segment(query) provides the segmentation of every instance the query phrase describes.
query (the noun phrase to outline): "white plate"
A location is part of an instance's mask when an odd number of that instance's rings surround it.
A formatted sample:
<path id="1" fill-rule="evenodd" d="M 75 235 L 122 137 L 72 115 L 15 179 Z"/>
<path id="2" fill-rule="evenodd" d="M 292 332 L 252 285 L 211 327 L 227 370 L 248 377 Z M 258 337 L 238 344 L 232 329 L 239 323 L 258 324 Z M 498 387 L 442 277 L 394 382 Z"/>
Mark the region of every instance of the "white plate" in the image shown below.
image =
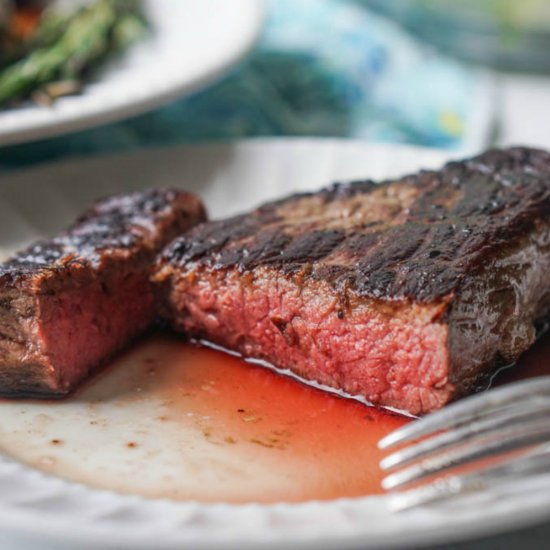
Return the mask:
<path id="1" fill-rule="evenodd" d="M 153 29 L 152 36 L 128 49 L 121 58 L 108 64 L 96 81 L 87 83 L 81 95 L 59 99 L 52 107 L 31 105 L 0 111 L 0 145 L 39 139 L 103 124 L 141 113 L 199 89 L 220 75 L 243 56 L 252 45 L 260 29 L 263 18 L 263 0 L 152 0 L 145 0 L 146 10 Z"/>
<path id="2" fill-rule="evenodd" d="M 147 499 L 97 490 L 49 476 L 5 457 L 0 459 L 0 520 L 2 548 L 76 548 L 182 548 L 280 548 L 283 544 L 307 548 L 365 548 L 451 541 L 526 525 L 550 517 L 550 480 L 488 493 L 465 500 L 399 514 L 391 513 L 386 496 L 298 504 L 248 505 L 208 504 Z M 447 155 L 438 151 L 401 147 L 374 146 L 352 141 L 295 139 L 246 141 L 234 144 L 180 148 L 68 162 L 6 176 L 0 187 L 0 245 L 5 252 L 35 237 L 53 231 L 73 218 L 95 195 L 152 185 L 179 185 L 202 194 L 214 217 L 231 214 L 262 201 L 292 191 L 313 189 L 330 181 L 365 177 L 380 178 L 395 176 L 424 167 L 438 167 Z M 45 416 L 57 416 L 45 403 L 30 405 L 1 403 L 0 448 L 31 462 L 33 438 L 49 434 Z M 114 437 L 127 438 L 129 429 L 147 431 L 145 414 L 116 412 L 119 385 L 113 384 L 109 401 L 100 405 L 102 416 L 114 419 L 109 433 Z M 53 424 L 75 437 L 90 438 L 86 445 L 105 445 L 106 438 L 94 440 L 93 430 L 80 429 L 87 413 L 77 401 L 69 401 L 63 421 L 54 418 Z M 17 444 L 9 431 L 16 425 L 15 415 L 43 414 L 28 423 L 29 438 Z M 101 466 L 112 469 L 108 463 L 119 456 L 105 446 L 104 462 L 90 462 L 91 475 L 101 476 Z M 83 457 L 60 450 L 68 465 L 78 465 Z M 151 457 L 144 478 L 162 466 Z"/>

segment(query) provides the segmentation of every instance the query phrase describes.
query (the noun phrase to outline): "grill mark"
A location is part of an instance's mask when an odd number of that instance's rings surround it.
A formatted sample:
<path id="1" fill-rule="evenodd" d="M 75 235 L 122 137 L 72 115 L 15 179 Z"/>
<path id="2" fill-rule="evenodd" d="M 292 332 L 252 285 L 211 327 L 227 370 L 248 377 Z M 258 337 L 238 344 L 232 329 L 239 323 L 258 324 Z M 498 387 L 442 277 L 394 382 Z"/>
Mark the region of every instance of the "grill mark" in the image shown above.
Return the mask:
<path id="1" fill-rule="evenodd" d="M 190 259 L 209 266 L 238 267 L 244 270 L 260 267 L 281 268 L 294 272 L 306 272 L 339 288 L 347 288 L 360 295 L 390 299 L 410 299 L 428 303 L 445 297 L 456 291 L 467 277 L 483 267 L 492 254 L 529 232 L 550 214 L 550 153 L 533 149 L 513 148 L 505 150 L 493 150 L 470 160 L 449 163 L 439 172 L 429 171 L 376 185 L 370 181 L 336 184 L 315 194 L 309 193 L 292 196 L 266 205 L 248 215 L 198 227 L 173 247 L 163 260 L 183 264 Z M 342 216 L 348 207 L 349 216 Z"/>
<path id="2" fill-rule="evenodd" d="M 7 341 L 18 345 L 22 345 L 25 343 L 23 339 L 18 339 L 12 335 L 10 335 L 0 330 L 0 341 Z"/>
<path id="3" fill-rule="evenodd" d="M 115 196 L 99 201 L 79 218 L 68 230 L 51 239 L 35 243 L 0 265 L 0 281 L 7 283 L 16 281 L 39 271 L 47 272 L 64 266 L 73 261 L 83 264 L 93 264 L 100 261 L 102 252 L 108 250 L 110 255 L 113 251 L 129 251 L 141 245 L 153 248 L 154 235 L 159 231 L 154 225 L 163 223 L 164 216 L 172 217 L 172 204 L 182 192 L 174 189 L 152 189 L 147 191 Z M 198 215 L 201 220 L 205 218 L 203 209 L 197 203 L 197 212 L 180 210 L 179 215 L 182 224 L 192 216 Z"/>

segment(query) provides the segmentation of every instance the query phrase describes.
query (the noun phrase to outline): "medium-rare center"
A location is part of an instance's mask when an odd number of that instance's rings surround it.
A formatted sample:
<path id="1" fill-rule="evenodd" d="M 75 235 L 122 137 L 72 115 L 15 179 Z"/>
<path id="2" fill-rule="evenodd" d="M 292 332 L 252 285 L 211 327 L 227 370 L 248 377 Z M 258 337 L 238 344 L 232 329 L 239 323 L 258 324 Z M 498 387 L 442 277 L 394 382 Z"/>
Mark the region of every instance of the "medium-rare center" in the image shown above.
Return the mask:
<path id="1" fill-rule="evenodd" d="M 535 340 L 538 324 L 550 311 L 550 153 L 524 148 L 491 151 L 466 161 L 448 163 L 441 171 L 427 171 L 381 184 L 365 181 L 334 185 L 318 192 L 296 195 L 264 205 L 248 214 L 200 225 L 171 244 L 161 257 L 154 278 L 161 315 L 177 330 L 198 339 L 205 339 L 247 357 L 262 360 L 311 380 L 363 397 L 375 405 L 396 408 L 416 415 L 435 410 L 485 384 L 497 367 L 514 362 Z"/>

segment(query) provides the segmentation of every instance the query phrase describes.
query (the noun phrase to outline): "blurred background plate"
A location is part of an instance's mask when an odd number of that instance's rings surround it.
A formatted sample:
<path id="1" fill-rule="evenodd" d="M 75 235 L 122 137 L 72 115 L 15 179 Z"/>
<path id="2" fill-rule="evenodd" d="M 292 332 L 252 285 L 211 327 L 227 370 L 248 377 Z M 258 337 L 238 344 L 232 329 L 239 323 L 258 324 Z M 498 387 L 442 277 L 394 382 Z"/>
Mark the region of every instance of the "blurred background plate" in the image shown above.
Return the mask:
<path id="1" fill-rule="evenodd" d="M 134 115 L 154 108 L 171 100 L 199 89 L 213 80 L 242 58 L 255 41 L 263 19 L 263 6 L 261 0 L 203 0 L 199 2 L 192 0 L 147 0 L 144 5 L 153 30 L 151 37 L 131 47 L 123 56 L 109 64 L 100 74 L 96 81 L 87 84 L 82 95 L 62 98 L 51 107 L 27 104 L 23 107 L 0 111 L 0 145 L 29 141 L 84 129 Z"/>

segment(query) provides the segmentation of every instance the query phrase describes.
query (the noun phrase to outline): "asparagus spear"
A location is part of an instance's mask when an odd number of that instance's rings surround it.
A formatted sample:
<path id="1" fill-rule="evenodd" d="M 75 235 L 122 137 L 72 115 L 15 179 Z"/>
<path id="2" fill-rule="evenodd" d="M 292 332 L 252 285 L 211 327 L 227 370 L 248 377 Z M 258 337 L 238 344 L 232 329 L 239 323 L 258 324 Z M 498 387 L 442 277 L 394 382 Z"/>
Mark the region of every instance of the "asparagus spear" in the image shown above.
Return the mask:
<path id="1" fill-rule="evenodd" d="M 139 4 L 136 0 L 97 0 L 78 11 L 69 21 L 62 35 L 50 46 L 37 49 L 21 60 L 11 65 L 0 73 L 0 106 L 9 102 L 27 96 L 45 84 L 58 80 L 76 80 L 87 70 L 105 57 L 121 44 L 119 38 L 122 29 L 127 29 L 131 23 L 138 24 L 143 30 L 144 24 L 140 17 Z"/>
<path id="2" fill-rule="evenodd" d="M 46 8 L 42 14 L 37 29 L 30 35 L 23 39 L 19 38 L 11 37 L 11 43 L 8 47 L 0 48 L 0 70 L 22 59 L 35 49 L 49 47 L 58 40 L 62 36 L 76 12 L 76 10 L 62 10 Z M 8 35 L 12 34 L 8 30 Z"/>

